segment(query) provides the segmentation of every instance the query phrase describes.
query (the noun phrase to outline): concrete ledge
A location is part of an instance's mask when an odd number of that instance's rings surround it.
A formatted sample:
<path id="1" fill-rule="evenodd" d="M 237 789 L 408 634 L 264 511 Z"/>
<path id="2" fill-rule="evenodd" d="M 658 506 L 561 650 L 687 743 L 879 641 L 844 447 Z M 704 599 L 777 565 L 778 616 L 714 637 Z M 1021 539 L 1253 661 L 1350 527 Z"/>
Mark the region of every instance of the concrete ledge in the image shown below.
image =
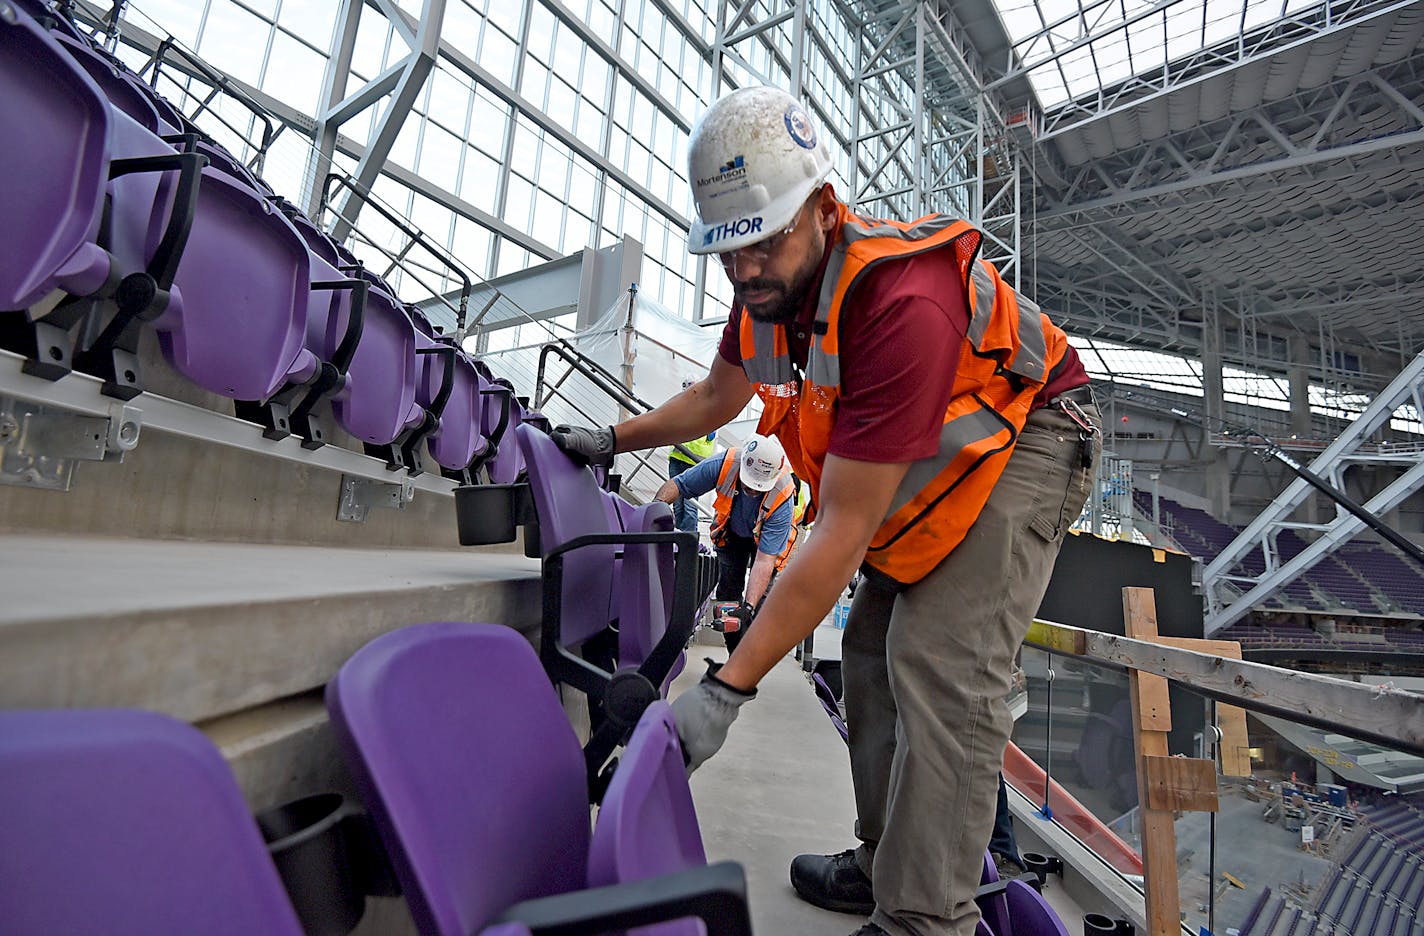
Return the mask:
<path id="1" fill-rule="evenodd" d="M 519 556 L 456 551 L 370 550 L 125 540 L 90 537 L 0 536 L 0 705 L 15 707 L 129 706 L 161 711 L 195 723 L 322 687 L 348 656 L 377 635 L 416 622 L 445 619 L 503 623 L 528 633 L 537 629 L 540 611 L 538 563 Z"/>

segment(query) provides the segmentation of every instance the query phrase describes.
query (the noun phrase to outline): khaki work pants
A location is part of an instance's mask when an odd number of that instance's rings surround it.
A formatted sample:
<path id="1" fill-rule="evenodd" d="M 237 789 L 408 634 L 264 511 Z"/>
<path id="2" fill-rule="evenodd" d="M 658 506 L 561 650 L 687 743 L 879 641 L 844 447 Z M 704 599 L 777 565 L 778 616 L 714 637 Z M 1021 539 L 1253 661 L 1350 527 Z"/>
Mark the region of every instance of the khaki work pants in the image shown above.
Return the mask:
<path id="1" fill-rule="evenodd" d="M 1004 701 L 1010 689 L 1013 658 L 1041 601 L 1066 530 L 1078 516 L 1090 491 L 1091 469 L 1083 468 L 1079 428 L 1057 408 L 1033 412 L 986 507 L 964 540 L 928 577 L 898 592 L 867 579 L 855 593 L 843 641 L 843 675 L 857 813 L 858 863 L 871 878 L 877 906 L 871 920 L 895 936 L 972 936 L 980 915 L 973 899 L 995 815 L 999 771 L 1013 722 Z M 1100 453 L 1100 435 L 1093 437 L 1093 462 Z M 1096 425 L 1097 411 L 1086 407 Z"/>

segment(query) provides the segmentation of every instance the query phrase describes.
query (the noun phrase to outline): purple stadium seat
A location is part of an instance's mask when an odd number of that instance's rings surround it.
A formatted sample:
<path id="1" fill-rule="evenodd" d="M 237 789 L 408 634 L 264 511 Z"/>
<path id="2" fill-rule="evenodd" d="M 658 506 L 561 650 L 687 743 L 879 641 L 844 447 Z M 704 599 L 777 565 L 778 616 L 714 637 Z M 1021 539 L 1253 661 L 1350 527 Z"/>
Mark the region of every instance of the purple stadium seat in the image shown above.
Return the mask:
<path id="1" fill-rule="evenodd" d="M 513 432 L 528 464 L 531 492 L 539 519 L 541 546 L 545 554 L 581 536 L 618 532 L 606 509 L 603 493 L 589 471 L 576 465 L 560 452 L 551 440 L 532 428 L 513 426 Z M 563 561 L 563 588 L 560 597 L 564 615 L 558 623 L 560 638 L 565 647 L 577 647 L 605 630 L 617 613 L 613 605 L 613 567 L 619 549 L 615 539 L 585 546 L 569 554 Z"/>
<path id="2" fill-rule="evenodd" d="M 693 606 L 696 570 L 695 536 L 670 530 L 670 511 L 664 503 L 647 506 L 640 529 L 626 531 L 612 522 L 603 491 L 588 468 L 576 465 L 542 432 L 527 424 L 513 430 L 524 456 L 538 524 L 543 563 L 544 605 L 540 656 L 551 678 L 588 693 L 597 724 L 585 750 L 591 773 L 597 773 L 606 758 L 650 701 L 663 691 L 695 626 Z M 676 546 L 672 576 L 664 577 L 657 549 Z M 614 622 L 618 631 L 612 660 L 603 654 Z M 604 695 L 621 700 L 618 711 L 597 710 Z M 666 615 L 665 593 L 673 591 L 672 614 Z M 611 685 L 621 679 L 628 690 L 613 693 Z M 633 689 L 639 677 L 646 685 Z"/>
<path id="3" fill-rule="evenodd" d="M 662 700 L 649 706 L 631 738 L 603 802 L 592 839 L 587 882 L 596 887 L 649 879 L 673 870 L 700 867 L 707 863 L 680 745 L 670 707 Z M 695 920 L 686 920 L 638 930 L 640 936 L 701 936 L 706 930 Z"/>
<path id="4" fill-rule="evenodd" d="M 526 467 L 525 458 L 520 445 L 515 442 L 515 430 L 522 422 L 524 410 L 514 395 L 513 389 L 509 382 L 500 378 L 492 378 L 484 392 L 490 397 L 497 400 L 502 396 L 508 398 L 508 414 L 503 435 L 496 435 L 501 406 L 486 407 L 483 417 L 482 432 L 488 438 L 495 439 L 497 447 L 496 453 L 486 466 L 491 479 L 495 483 L 515 483 Z"/>
<path id="5" fill-rule="evenodd" d="M 255 823 L 224 760 L 212 743 L 196 729 L 163 715 L 130 710 L 0 711 L 0 894 L 0 917 L 5 932 L 21 936 L 147 936 L 158 933 L 300 936 L 302 930 Z"/>
<path id="6" fill-rule="evenodd" d="M 391 444 L 404 429 L 414 405 L 418 370 L 414 326 L 393 297 L 377 288 L 366 288 L 359 342 L 350 360 L 343 386 L 331 397 L 333 417 L 340 426 L 363 443 L 379 446 Z M 341 345 L 349 331 L 349 307 L 356 290 L 337 290 L 324 297 L 314 292 L 306 332 L 307 345 L 324 360 L 336 360 Z M 283 209 L 306 244 L 311 257 L 313 282 L 330 275 L 349 283 L 359 266 L 346 264 L 351 257 L 293 205 L 286 203 Z"/>
<path id="7" fill-rule="evenodd" d="M 0 310 L 28 309 L 56 289 L 82 297 L 103 288 L 110 271 L 109 258 L 97 243 L 107 177 L 110 111 L 99 88 L 50 35 L 22 12 L 13 23 L 0 20 L 0 109 L 0 132 L 8 141 L 25 140 L 25 146 L 10 144 L 0 148 L 0 203 L 5 206 L 5 223 L 0 232 Z"/>
<path id="8" fill-rule="evenodd" d="M 697 914 L 727 926 L 709 932 L 749 932 L 738 867 L 707 866 L 687 839 L 697 824 L 665 707 L 652 709 L 639 726 L 610 788 L 596 834 L 600 882 L 590 880 L 590 829 L 584 768 L 577 739 L 528 642 L 512 629 L 484 624 L 438 623 L 412 626 L 379 637 L 353 655 L 326 688 L 334 732 L 400 880 L 417 927 L 424 936 L 507 933 L 510 922 L 537 927 L 591 913 L 600 923 L 565 931 L 596 932 Z M 611 916 L 609 908 L 620 900 L 634 913 L 628 887 L 584 888 L 636 878 L 650 894 L 649 874 L 670 875 L 665 884 L 685 900 L 653 895 L 661 916 Z M 676 758 L 677 774 L 668 773 L 669 743 Z"/>
<path id="9" fill-rule="evenodd" d="M 310 263 L 307 248 L 294 227 L 268 199 L 223 173 L 209 167 L 203 171 L 197 215 L 174 280 L 184 296 L 182 304 L 172 304 L 153 322 L 163 353 L 173 367 L 195 383 L 219 395 L 241 400 L 265 400 L 289 382 L 304 383 L 313 377 L 320 361 L 304 347 L 310 290 Z"/>
<path id="10" fill-rule="evenodd" d="M 270 200 L 291 223 L 306 246 L 309 266 L 308 311 L 303 339 L 304 348 L 318 359 L 318 367 L 304 380 L 290 380 L 267 400 L 239 401 L 236 406 L 237 416 L 261 424 L 269 438 L 279 439 L 293 433 L 301 437 L 303 447 L 316 449 L 327 443 L 330 434 L 323 416 L 317 412 L 318 403 L 339 396 L 344 402 L 358 386 L 366 390 L 363 398 L 369 398 L 381 388 L 351 377 L 351 367 L 361 347 L 377 344 L 385 334 L 379 321 L 366 336 L 366 322 L 377 317 L 367 281 L 345 275 L 333 265 L 337 255 L 329 240 L 291 203 L 278 197 Z M 383 398 L 372 403 L 389 407 L 394 404 Z"/>
<path id="11" fill-rule="evenodd" d="M 417 360 L 416 405 L 411 409 L 405 428 L 396 445 L 385 451 L 371 453 L 385 455 L 392 466 L 404 465 L 414 474 L 424 470 L 420 453 L 426 446 L 429 438 L 439 432 L 446 410 L 462 380 L 458 373 L 460 352 L 452 343 L 443 341 L 424 315 L 413 305 L 405 304 L 402 309 L 414 326 Z M 454 449 L 459 447 L 458 431 L 453 425 L 460 418 L 457 413 L 452 423 L 451 445 L 446 446 L 446 458 L 454 459 Z M 466 387 L 467 392 L 474 397 L 474 387 Z M 468 457 L 461 468 L 469 464 Z"/>
<path id="12" fill-rule="evenodd" d="M 7 228 L 15 243 L 0 242 L 0 310 L 31 309 L 27 315 L 0 315 L 0 341 L 27 357 L 26 371 L 56 380 L 78 365 L 106 379 L 105 391 L 127 399 L 141 391 L 136 352 L 139 320 L 183 305 L 171 282 L 188 237 L 189 223 L 196 206 L 203 157 L 178 153 L 133 118 L 102 98 L 102 92 L 69 52 L 21 12 L 14 23 L 0 23 L 0 78 L 8 89 L 0 104 L 0 131 L 24 136 L 27 144 L 0 151 L 0 202 L 7 206 Z M 72 331 L 82 322 L 96 330 L 110 311 L 108 323 L 85 351 L 75 355 Z M 83 44 L 64 34 L 60 40 L 87 59 Z M 99 229 L 106 195 L 111 205 L 107 230 Z M 113 80 L 113 73 L 93 62 L 97 73 Z"/>
<path id="13" fill-rule="evenodd" d="M 163 123 L 148 94 L 130 79 L 127 68 L 88 41 L 64 33 L 54 32 L 53 37 L 85 71 L 100 89 L 109 103 L 136 121 L 149 132 L 156 135 L 170 131 Z"/>
<path id="14" fill-rule="evenodd" d="M 539 517 L 541 544 L 545 557 L 579 537 L 602 535 L 606 541 L 576 548 L 563 557 L 561 604 L 564 614 L 557 627 L 564 647 L 576 647 L 606 629 L 615 620 L 620 621 L 620 666 L 637 666 L 647 659 L 667 629 L 664 590 L 671 587 L 672 579 L 663 577 L 657 549 L 672 544 L 671 510 L 661 502 L 630 510 L 625 518 L 622 509 L 609 510 L 608 495 L 599 488 L 590 471 L 571 462 L 545 434 L 529 426 L 519 426 L 514 430 L 526 460 L 535 507 Z M 624 533 L 651 537 L 636 544 Z M 621 550 L 622 568 L 619 575 L 613 573 Z"/>
<path id="15" fill-rule="evenodd" d="M 975 898 L 983 919 L 995 936 L 1015 936 L 1015 932 L 1010 924 L 1010 908 L 1005 892 L 996 892 Z M 985 851 L 980 883 L 981 887 L 998 883 L 1000 879 L 992 855 Z"/>
<path id="16" fill-rule="evenodd" d="M 848 743 L 848 727 L 841 713 L 838 702 L 830 686 L 819 673 L 812 673 L 812 680 L 813 688 L 818 700 L 835 727 L 842 740 Z"/>
<path id="17" fill-rule="evenodd" d="M 489 445 L 480 431 L 485 400 L 481 393 L 480 377 L 471 359 L 462 351 L 457 350 L 454 357 L 453 386 L 442 412 L 439 426 L 426 438 L 431 456 L 447 475 L 465 483 L 473 483 L 469 470 L 477 455 Z M 440 392 L 431 387 L 426 387 L 431 400 Z"/>
<path id="18" fill-rule="evenodd" d="M 1027 884 L 1019 880 L 1008 881 L 1006 895 L 1010 920 L 1009 936 L 1069 936 L 1065 925 L 1040 894 Z"/>

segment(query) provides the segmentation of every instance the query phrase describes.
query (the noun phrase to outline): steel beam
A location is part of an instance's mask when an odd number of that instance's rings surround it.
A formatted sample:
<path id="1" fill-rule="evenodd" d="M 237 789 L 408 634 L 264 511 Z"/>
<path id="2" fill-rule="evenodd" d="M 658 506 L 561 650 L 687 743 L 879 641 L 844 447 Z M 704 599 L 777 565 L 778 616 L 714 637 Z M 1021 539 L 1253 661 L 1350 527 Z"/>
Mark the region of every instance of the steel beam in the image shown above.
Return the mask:
<path id="1" fill-rule="evenodd" d="M 1305 479 L 1296 478 L 1240 534 L 1209 563 L 1203 573 L 1203 588 L 1210 606 L 1205 628 L 1208 636 L 1233 623 L 1363 528 L 1364 523 L 1352 515 L 1340 513 L 1325 536 L 1292 561 L 1266 576 L 1244 595 L 1224 600 L 1222 584 L 1238 578 L 1230 574 L 1254 548 L 1261 547 L 1269 555 L 1275 534 L 1301 505 L 1314 496 L 1314 490 Z M 1320 477 L 1333 477 L 1342 460 L 1357 452 L 1363 443 L 1387 422 L 1400 406 L 1413 402 L 1417 413 L 1421 410 L 1420 394 L 1424 379 L 1424 353 L 1419 354 L 1309 466 L 1309 470 Z M 1365 508 L 1376 515 L 1393 508 L 1398 502 L 1424 485 L 1424 464 L 1422 460 L 1369 502 Z"/>
<path id="2" fill-rule="evenodd" d="M 1424 144 L 1424 123 L 1415 107 L 1400 106 L 1401 93 L 1378 72 L 1369 72 L 1341 83 L 1333 101 L 1313 92 L 1314 116 L 1275 102 L 1235 116 L 1224 133 L 1207 133 L 1208 128 L 1198 127 L 1147 144 L 1128 154 L 1118 154 L 1079 169 L 1081 180 L 1091 181 L 1094 172 L 1104 185 L 1085 197 L 1075 191 L 1055 206 L 1038 211 L 1039 220 L 1053 230 L 1054 221 L 1179 194 L 1266 175 L 1275 176 L 1305 168 Z M 1393 107 L 1406 121 L 1403 129 L 1371 137 L 1330 144 L 1327 138 L 1338 126 L 1347 101 L 1365 109 L 1380 104 Z M 1308 144 L 1296 145 L 1278 125 L 1276 115 L 1291 120 L 1298 135 L 1302 119 L 1313 119 L 1318 123 Z M 1275 145 L 1275 153 L 1261 154 L 1259 136 L 1252 130 L 1263 130 Z M 1173 141 L 1192 141 L 1198 145 L 1197 153 L 1187 156 Z M 1146 167 L 1164 154 L 1163 169 L 1148 174 Z M 1205 136 L 1214 144 L 1209 152 L 1199 147 Z M 1239 163 L 1223 166 L 1222 162 L 1234 153 Z"/>
<path id="3" fill-rule="evenodd" d="M 1327 0 L 1314 10 L 1292 14 L 1262 28 L 1199 51 L 1164 68 L 1143 73 L 1109 89 L 1104 88 L 1088 102 L 1070 101 L 1045 115 L 1044 124 L 1037 138 L 1040 143 L 1184 88 L 1290 50 L 1329 37 L 1384 16 L 1391 16 L 1417 4 L 1418 0 L 1397 0 L 1383 4 L 1376 0 Z M 1014 67 L 990 83 L 994 86 L 1026 75 L 1035 65 Z M 1125 28 L 1119 20 L 1100 35 L 1088 37 L 1090 42 Z"/>
<path id="4" fill-rule="evenodd" d="M 313 135 L 314 147 L 304 177 L 305 190 L 300 195 L 309 217 L 318 218 L 322 197 L 322 182 L 330 171 L 340 123 L 326 117 L 344 97 L 354 51 L 362 6 L 361 0 L 340 0 L 328 63 L 324 76 L 318 115 Z"/>
<path id="5" fill-rule="evenodd" d="M 1331 524 L 1326 525 L 1320 537 L 1294 557 L 1255 581 L 1247 591 L 1208 617 L 1204 633 L 1213 634 L 1235 622 L 1299 577 L 1365 529 L 1364 521 L 1342 511 Z M 1416 458 L 1406 472 L 1365 504 L 1365 509 L 1378 516 L 1391 510 L 1424 487 L 1424 460 Z M 1224 577 L 1218 575 L 1211 580 L 1211 585 L 1218 585 Z M 1243 581 L 1239 576 L 1229 580 L 1238 583 Z M 1203 588 L 1209 587 L 1204 576 Z"/>
<path id="6" fill-rule="evenodd" d="M 368 191 L 381 172 L 399 133 L 404 124 L 434 65 L 440 46 L 440 35 L 446 0 L 424 0 L 411 45 L 411 53 L 405 60 L 394 87 L 374 127 L 365 151 L 351 177 Z M 344 241 L 359 215 L 366 200 L 348 194 L 332 222 L 330 233 L 338 242 Z M 382 9 L 390 18 L 401 19 L 399 8 L 388 1 Z M 404 30 L 392 25 L 404 37 L 412 30 L 407 22 Z"/>

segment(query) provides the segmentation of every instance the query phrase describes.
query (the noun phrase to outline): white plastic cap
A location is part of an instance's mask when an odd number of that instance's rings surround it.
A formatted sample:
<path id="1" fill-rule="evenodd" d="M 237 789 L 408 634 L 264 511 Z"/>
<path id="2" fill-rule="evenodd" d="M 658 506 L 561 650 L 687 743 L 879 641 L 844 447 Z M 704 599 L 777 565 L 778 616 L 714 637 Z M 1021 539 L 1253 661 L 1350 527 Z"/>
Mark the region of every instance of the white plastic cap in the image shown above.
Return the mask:
<path id="1" fill-rule="evenodd" d="M 739 480 L 749 488 L 759 492 L 770 491 L 783 471 L 785 463 L 784 448 L 777 438 L 753 434 L 740 449 Z"/>
<path id="2" fill-rule="evenodd" d="M 813 190 L 824 181 L 832 166 L 828 141 L 796 99 L 781 89 L 763 86 L 737 90 L 719 99 L 701 116 L 693 128 L 689 139 L 689 172 L 696 215 L 689 230 L 689 251 L 694 254 L 730 252 L 768 238 L 788 226 Z"/>

